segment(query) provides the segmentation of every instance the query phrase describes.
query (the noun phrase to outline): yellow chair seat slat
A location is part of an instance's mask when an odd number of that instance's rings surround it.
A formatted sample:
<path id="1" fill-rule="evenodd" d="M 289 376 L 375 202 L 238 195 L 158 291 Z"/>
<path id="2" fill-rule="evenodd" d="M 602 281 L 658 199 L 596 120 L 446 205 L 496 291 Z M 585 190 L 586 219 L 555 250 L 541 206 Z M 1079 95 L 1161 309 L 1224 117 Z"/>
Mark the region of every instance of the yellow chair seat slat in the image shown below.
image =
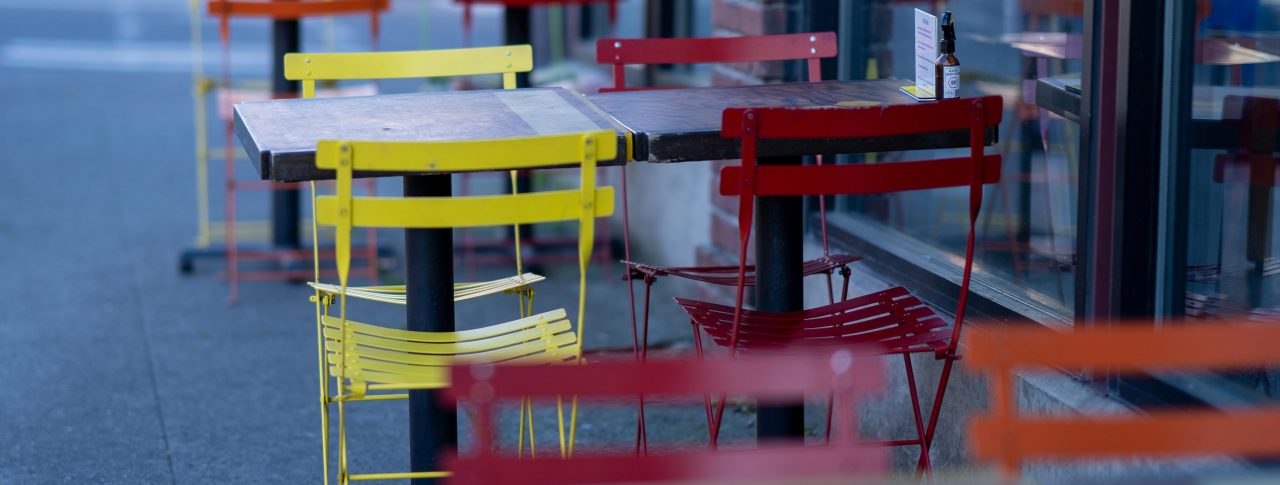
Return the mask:
<path id="1" fill-rule="evenodd" d="M 452 343 L 486 339 L 547 323 L 566 319 L 566 313 L 562 308 L 520 319 L 475 329 L 447 332 L 426 332 L 395 329 L 347 320 L 345 325 L 358 335 L 363 334 L 409 342 L 434 343 Z M 322 316 L 322 323 L 328 328 L 341 329 L 342 319 L 331 316 Z"/>
<path id="2" fill-rule="evenodd" d="M 545 281 L 545 277 L 532 273 L 523 274 L 484 282 L 454 283 L 454 301 L 461 301 L 506 292 L 514 291 L 538 282 Z M 405 291 L 405 285 L 347 287 L 346 292 L 347 296 L 368 300 L 402 305 L 406 304 Z M 333 284 L 309 282 L 310 286 L 320 291 L 335 295 L 343 293 L 340 285 Z"/>
<path id="3" fill-rule="evenodd" d="M 579 220 L 582 213 L 582 194 L 580 190 L 562 190 L 512 195 L 459 197 L 352 197 L 350 223 L 355 227 L 406 228 L 459 228 L 541 223 Z M 317 220 L 324 225 L 336 225 L 342 220 L 339 216 L 339 198 L 335 196 L 322 196 L 317 198 Z M 612 186 L 594 189 L 595 217 L 608 217 L 614 213 L 614 192 Z"/>
<path id="4" fill-rule="evenodd" d="M 344 145 L 350 150 L 354 159 L 352 168 L 356 170 L 404 172 L 457 172 L 529 169 L 576 165 L 580 164 L 583 157 L 582 139 L 587 136 L 592 142 L 595 160 L 614 160 L 617 156 L 616 131 L 602 130 L 591 132 L 504 138 L 499 140 L 480 140 L 437 142 L 393 141 L 345 141 L 323 140 L 317 143 L 316 160 L 318 169 L 339 169 L 339 152 Z"/>
<path id="5" fill-rule="evenodd" d="M 424 378 L 433 383 L 437 375 L 437 369 L 460 363 L 544 364 L 564 361 L 576 352 L 576 338 L 572 333 L 559 335 L 547 341 L 533 341 L 480 353 L 453 356 L 445 355 L 425 355 L 369 349 L 358 349 L 358 358 L 347 358 L 347 378 L 374 380 L 360 377 L 362 373 L 371 371 L 404 376 L 415 376 L 420 379 Z M 341 348 L 336 342 L 328 341 L 326 347 L 331 351 L 327 353 L 327 362 L 333 366 L 339 365 L 344 356 L 334 350 Z"/>
<path id="6" fill-rule="evenodd" d="M 492 338 L 452 343 L 431 343 L 409 342 L 399 339 L 391 339 L 359 334 L 353 334 L 348 346 L 355 344 L 360 347 L 357 352 L 364 356 L 386 360 L 396 360 L 397 356 L 404 356 L 404 362 L 412 362 L 411 357 L 448 356 L 462 356 L 487 352 L 530 342 L 540 342 L 540 339 L 554 340 L 561 334 L 572 334 L 573 327 L 568 320 L 561 320 L 548 325 L 541 325 Z M 325 339 L 342 340 L 342 330 L 333 328 L 324 328 Z M 439 365 L 433 362 L 421 362 L 425 365 Z"/>

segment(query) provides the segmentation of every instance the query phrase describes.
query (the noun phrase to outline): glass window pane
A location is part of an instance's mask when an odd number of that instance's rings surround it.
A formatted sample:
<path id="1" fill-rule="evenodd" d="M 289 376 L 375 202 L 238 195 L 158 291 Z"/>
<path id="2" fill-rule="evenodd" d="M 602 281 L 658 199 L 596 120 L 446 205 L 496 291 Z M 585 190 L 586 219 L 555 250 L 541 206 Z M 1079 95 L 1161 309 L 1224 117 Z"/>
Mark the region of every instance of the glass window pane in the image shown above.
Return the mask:
<path id="1" fill-rule="evenodd" d="M 899 78 L 909 85 L 914 78 L 914 10 L 918 8 L 936 14 L 952 10 L 958 39 L 955 54 L 961 63 L 961 97 L 997 95 L 1004 99 L 1004 116 L 997 150 L 1005 157 L 1001 182 L 986 188 L 982 212 L 977 222 L 977 277 L 1000 279 L 1005 286 L 1065 317 L 1071 314 L 1073 305 L 1079 125 L 1036 105 L 1037 78 L 1065 78 L 1079 96 L 1084 2 L 1076 1 L 959 0 L 947 2 L 908 2 L 883 0 L 872 7 L 892 18 L 884 38 L 870 37 L 868 72 L 876 76 Z M 967 187 L 853 198 L 843 201 L 840 207 L 962 258 L 967 234 Z M 948 155 L 944 152 L 870 155 L 865 161 L 878 163 Z"/>

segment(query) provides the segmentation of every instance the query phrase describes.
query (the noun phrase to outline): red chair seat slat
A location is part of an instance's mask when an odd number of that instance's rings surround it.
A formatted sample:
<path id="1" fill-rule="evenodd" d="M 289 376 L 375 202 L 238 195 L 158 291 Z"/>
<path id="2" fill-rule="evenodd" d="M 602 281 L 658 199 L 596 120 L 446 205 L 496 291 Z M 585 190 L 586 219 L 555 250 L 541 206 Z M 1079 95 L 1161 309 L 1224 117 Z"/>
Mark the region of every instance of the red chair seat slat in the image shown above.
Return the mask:
<path id="1" fill-rule="evenodd" d="M 737 346 L 740 350 L 784 347 L 789 345 L 880 343 L 890 352 L 934 350 L 940 343 L 943 347 L 950 334 L 940 330 L 948 326 L 936 313 L 902 287 L 894 288 L 833 304 L 797 312 L 765 312 L 743 309 L 739 326 Z M 676 297 L 676 302 L 689 313 L 694 323 L 708 333 L 716 343 L 725 346 L 729 345 L 734 313 L 734 307 Z"/>

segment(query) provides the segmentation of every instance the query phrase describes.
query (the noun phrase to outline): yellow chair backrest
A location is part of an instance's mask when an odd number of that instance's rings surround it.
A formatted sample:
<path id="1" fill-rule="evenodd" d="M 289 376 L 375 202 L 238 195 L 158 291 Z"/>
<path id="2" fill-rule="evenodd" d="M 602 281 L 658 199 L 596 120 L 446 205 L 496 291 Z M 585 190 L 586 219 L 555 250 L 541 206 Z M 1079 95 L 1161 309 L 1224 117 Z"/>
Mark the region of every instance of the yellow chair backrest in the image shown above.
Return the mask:
<path id="1" fill-rule="evenodd" d="M 582 336 L 586 269 L 594 242 L 594 218 L 611 216 L 614 210 L 614 192 L 612 187 L 596 187 L 596 166 L 599 159 L 610 160 L 617 157 L 616 133 L 607 130 L 499 139 L 443 142 L 357 141 L 320 140 L 316 152 L 317 168 L 335 170 L 337 194 L 317 197 L 315 220 L 321 225 L 336 226 L 335 246 L 340 283 L 345 294 L 350 264 L 351 232 L 352 227 L 446 228 L 512 225 L 578 220 L 579 224 L 579 255 L 580 277 L 578 337 Z M 352 194 L 353 172 L 442 173 L 488 170 L 509 170 L 579 166 L 580 187 L 576 189 L 484 196 L 448 197 L 357 197 Z"/>
<path id="2" fill-rule="evenodd" d="M 512 45 L 506 46 L 442 50 L 348 53 L 290 53 L 285 56 L 285 79 L 302 81 L 302 97 L 313 97 L 316 80 L 340 80 L 422 78 L 502 74 L 504 89 L 515 89 L 516 73 L 528 72 L 533 68 L 532 51 L 530 45 Z"/>

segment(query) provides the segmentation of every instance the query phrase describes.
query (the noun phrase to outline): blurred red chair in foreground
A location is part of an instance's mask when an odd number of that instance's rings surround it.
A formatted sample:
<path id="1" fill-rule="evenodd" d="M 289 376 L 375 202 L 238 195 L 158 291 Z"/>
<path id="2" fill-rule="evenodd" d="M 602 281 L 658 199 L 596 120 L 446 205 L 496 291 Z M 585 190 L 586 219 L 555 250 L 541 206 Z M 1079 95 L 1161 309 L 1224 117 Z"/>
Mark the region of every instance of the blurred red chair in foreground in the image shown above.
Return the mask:
<path id="1" fill-rule="evenodd" d="M 771 349 L 797 344 L 874 344 L 884 347 L 888 354 L 902 354 L 915 419 L 917 438 L 883 443 L 892 446 L 921 446 L 919 469 L 930 469 L 928 452 L 953 364 L 958 358 L 958 347 L 972 272 L 975 237 L 974 226 L 981 207 L 983 185 L 999 181 L 1001 156 L 985 154 L 986 132 L 1000 124 L 1003 103 L 1000 97 L 983 97 L 918 104 L 862 108 L 730 108 L 723 113 L 722 136 L 741 139 L 742 165 L 725 167 L 721 174 L 720 194 L 739 196 L 739 228 L 740 246 L 735 307 L 679 298 L 675 300 L 690 314 L 700 355 L 702 351 L 701 331 L 708 333 L 716 344 L 729 347 L 731 355 L 739 350 Z M 747 272 L 746 260 L 755 196 L 792 196 L 872 194 L 948 187 L 969 187 L 969 228 L 957 307 L 952 327 L 902 286 L 803 311 L 779 313 L 742 309 Z M 860 138 L 954 131 L 968 130 L 970 150 L 968 157 L 874 164 L 783 166 L 757 166 L 757 146 L 774 140 Z M 923 421 L 910 354 L 931 353 L 944 364 L 926 429 Z M 716 440 L 726 401 L 721 398 L 715 411 L 708 410 L 713 444 Z"/>
<path id="2" fill-rule="evenodd" d="M 707 361 L 662 359 L 645 362 L 608 361 L 556 367 L 511 365 L 454 367 L 449 398 L 471 403 L 474 408 L 475 445 L 469 453 L 449 458 L 453 483 L 468 484 L 556 483 L 561 484 L 712 480 L 752 480 L 810 477 L 846 477 L 884 474 L 887 464 L 886 448 L 857 443 L 857 399 L 882 390 L 885 372 L 877 355 L 846 347 L 819 352 Z M 550 400 L 572 395 L 576 399 L 620 401 L 639 395 L 697 396 L 712 393 L 746 394 L 763 399 L 793 398 L 798 394 L 834 392 L 841 400 L 836 439 L 827 445 L 805 446 L 795 443 L 771 443 L 749 450 L 637 454 L 577 454 L 568 459 L 532 459 L 498 453 L 493 430 L 495 407 L 502 400 L 517 402 L 525 397 Z"/>
<path id="3" fill-rule="evenodd" d="M 1280 341 L 1280 327 L 1272 323 L 1218 322 L 1153 327 L 1150 322 L 1104 328 L 1080 328 L 1066 333 L 1044 328 L 984 328 L 969 335 L 967 366 L 987 374 L 992 406 L 989 413 L 970 422 L 971 448 L 978 459 L 998 462 L 1005 478 L 1016 477 L 1025 458 L 1081 459 L 1111 457 L 1177 457 L 1195 455 L 1227 455 L 1253 457 L 1280 457 L 1280 405 L 1227 410 L 1205 409 L 1158 410 L 1145 414 L 1096 416 L 1018 417 L 1013 373 L 1027 370 L 1052 371 L 1056 368 L 1075 369 L 1085 368 L 1127 374 L 1155 371 L 1202 371 L 1253 368 L 1280 364 L 1280 355 L 1274 344 Z"/>
<path id="4" fill-rule="evenodd" d="M 837 39 L 834 32 L 753 36 L 696 38 L 657 38 L 635 39 L 605 38 L 596 41 L 597 64 L 612 64 L 614 86 L 599 91 L 612 92 L 673 88 L 669 87 L 627 87 L 625 65 L 697 64 L 804 60 L 807 64 L 808 81 L 814 82 L 822 81 L 820 61 L 837 55 Z M 647 356 L 649 311 L 651 288 L 659 277 L 673 276 L 715 285 L 730 286 L 738 284 L 737 266 L 658 267 L 634 262 L 631 258 L 629 243 L 629 217 L 626 166 L 621 166 L 621 182 L 623 206 L 624 256 L 628 271 L 623 278 L 630 284 L 638 280 L 645 284 L 642 326 L 638 328 L 633 294 L 629 288 L 634 344 L 643 361 Z M 862 259 L 845 254 L 830 254 L 827 242 L 825 220 L 825 200 L 819 198 L 822 228 L 823 257 L 808 261 L 803 266 L 803 276 L 822 274 L 827 276 L 828 297 L 831 303 L 835 301 L 831 275 L 838 269 L 843 278 L 842 299 L 847 295 L 850 271 L 847 265 Z M 638 421 L 637 449 L 646 446 L 642 399 Z M 755 280 L 755 266 L 748 265 L 745 285 L 753 287 Z"/>

